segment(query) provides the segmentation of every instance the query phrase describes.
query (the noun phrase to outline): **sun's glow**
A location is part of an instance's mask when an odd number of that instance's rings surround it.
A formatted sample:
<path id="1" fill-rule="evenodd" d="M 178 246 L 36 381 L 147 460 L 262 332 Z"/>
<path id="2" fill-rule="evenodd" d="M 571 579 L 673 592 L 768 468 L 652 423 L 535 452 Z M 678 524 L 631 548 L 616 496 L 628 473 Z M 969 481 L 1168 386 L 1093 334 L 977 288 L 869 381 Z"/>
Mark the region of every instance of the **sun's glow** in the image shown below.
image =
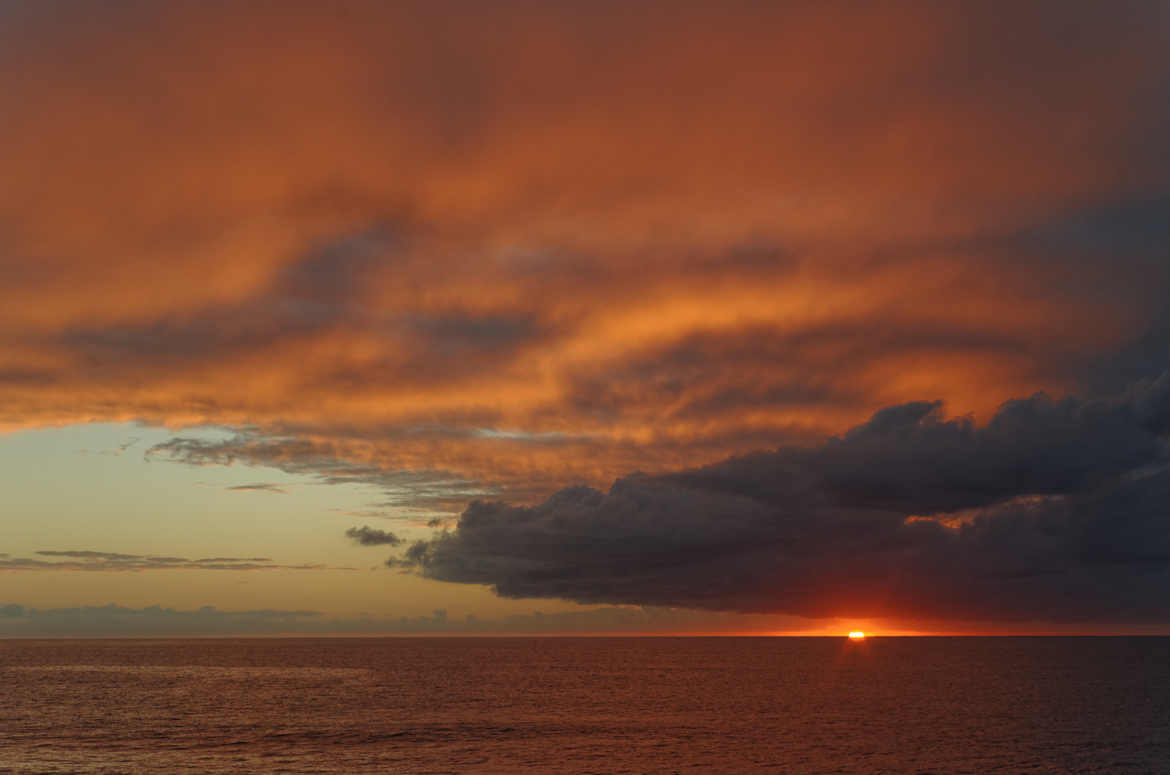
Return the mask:
<path id="1" fill-rule="evenodd" d="M 864 640 L 866 637 L 865 633 L 861 631 L 852 631 L 848 633 L 848 638 L 855 641 Z"/>

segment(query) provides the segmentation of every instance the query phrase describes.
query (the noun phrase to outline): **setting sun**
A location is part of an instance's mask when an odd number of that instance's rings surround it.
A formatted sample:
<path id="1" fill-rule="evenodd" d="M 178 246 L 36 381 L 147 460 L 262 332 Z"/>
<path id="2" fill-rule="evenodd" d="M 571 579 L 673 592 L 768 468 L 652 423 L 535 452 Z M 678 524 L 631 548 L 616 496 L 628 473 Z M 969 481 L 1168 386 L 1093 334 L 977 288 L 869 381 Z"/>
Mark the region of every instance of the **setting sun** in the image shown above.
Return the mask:
<path id="1" fill-rule="evenodd" d="M 848 633 L 848 639 L 856 641 L 863 640 L 866 638 L 866 634 L 861 631 L 852 631 Z"/>

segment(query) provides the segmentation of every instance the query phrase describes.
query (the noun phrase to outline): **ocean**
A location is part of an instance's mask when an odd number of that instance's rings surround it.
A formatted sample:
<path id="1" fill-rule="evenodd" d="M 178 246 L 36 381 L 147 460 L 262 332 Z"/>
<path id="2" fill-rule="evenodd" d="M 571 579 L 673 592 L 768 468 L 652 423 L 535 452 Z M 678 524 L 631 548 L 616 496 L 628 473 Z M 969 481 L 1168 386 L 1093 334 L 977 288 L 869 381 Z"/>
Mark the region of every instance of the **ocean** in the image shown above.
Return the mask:
<path id="1" fill-rule="evenodd" d="M 551 638 L 225 639 L 0 641 L 0 773 L 408 773 L 1170 773 L 1170 638 L 871 638 L 857 644 L 841 638 Z"/>

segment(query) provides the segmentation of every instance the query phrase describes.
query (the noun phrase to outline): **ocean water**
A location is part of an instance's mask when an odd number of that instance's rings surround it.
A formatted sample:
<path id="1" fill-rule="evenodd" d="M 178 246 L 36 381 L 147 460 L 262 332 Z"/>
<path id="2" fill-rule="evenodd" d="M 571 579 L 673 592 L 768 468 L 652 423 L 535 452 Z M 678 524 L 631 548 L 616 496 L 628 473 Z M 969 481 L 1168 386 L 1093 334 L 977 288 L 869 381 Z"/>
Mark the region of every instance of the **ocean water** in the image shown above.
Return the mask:
<path id="1" fill-rule="evenodd" d="M 1170 773 L 1170 638 L 872 638 L 861 644 L 833 638 L 484 639 L 313 639 L 0 641 L 0 773 L 591 773 L 1131 773 Z"/>

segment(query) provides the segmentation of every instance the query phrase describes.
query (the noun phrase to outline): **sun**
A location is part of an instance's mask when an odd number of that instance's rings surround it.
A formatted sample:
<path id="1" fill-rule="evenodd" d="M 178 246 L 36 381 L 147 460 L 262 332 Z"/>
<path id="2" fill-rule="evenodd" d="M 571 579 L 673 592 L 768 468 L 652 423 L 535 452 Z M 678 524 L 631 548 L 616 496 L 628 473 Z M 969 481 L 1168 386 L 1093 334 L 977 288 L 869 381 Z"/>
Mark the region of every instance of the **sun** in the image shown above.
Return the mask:
<path id="1" fill-rule="evenodd" d="M 855 641 L 860 641 L 866 639 L 866 634 L 861 631 L 852 631 L 848 633 L 848 639 Z"/>

